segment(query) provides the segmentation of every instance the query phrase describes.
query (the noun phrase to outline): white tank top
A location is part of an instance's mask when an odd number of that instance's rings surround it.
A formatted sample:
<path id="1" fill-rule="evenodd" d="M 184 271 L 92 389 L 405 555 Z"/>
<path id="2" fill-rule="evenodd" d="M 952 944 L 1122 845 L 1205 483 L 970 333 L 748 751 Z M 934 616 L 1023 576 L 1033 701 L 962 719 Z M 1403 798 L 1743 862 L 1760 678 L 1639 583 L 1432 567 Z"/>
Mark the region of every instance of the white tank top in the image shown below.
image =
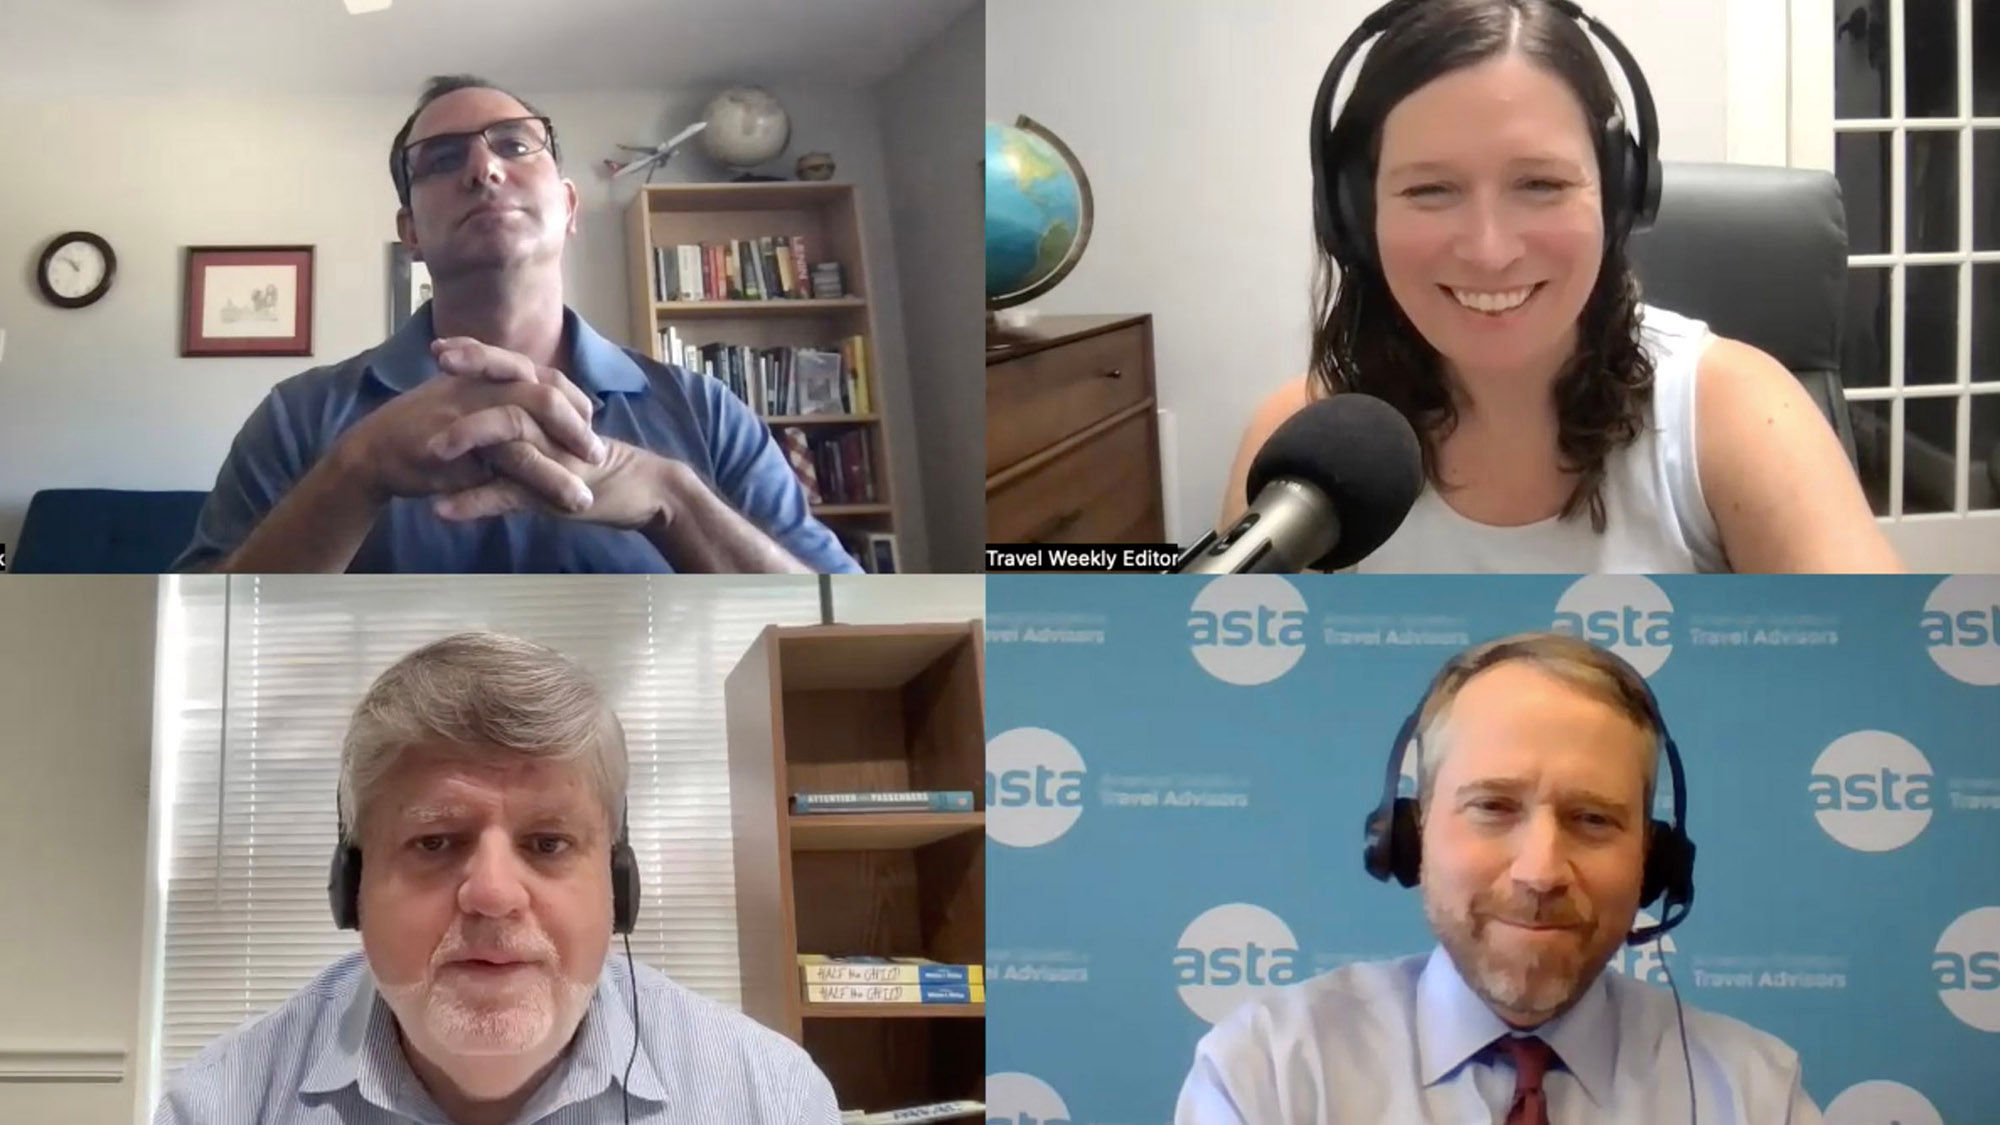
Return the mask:
<path id="1" fill-rule="evenodd" d="M 1604 533 L 1593 532 L 1586 514 L 1566 521 L 1553 517 L 1527 525 L 1505 527 L 1482 524 L 1457 513 L 1428 483 L 1400 528 L 1384 545 L 1352 569 L 1356 573 L 1661 573 L 1722 572 L 1728 569 L 1714 521 L 1702 494 L 1696 461 L 1696 370 L 1712 334 L 1705 323 L 1654 306 L 1641 306 L 1641 344 L 1654 362 L 1655 378 L 1651 406 L 1637 440 L 1608 454 L 1602 488 L 1607 521 Z"/>

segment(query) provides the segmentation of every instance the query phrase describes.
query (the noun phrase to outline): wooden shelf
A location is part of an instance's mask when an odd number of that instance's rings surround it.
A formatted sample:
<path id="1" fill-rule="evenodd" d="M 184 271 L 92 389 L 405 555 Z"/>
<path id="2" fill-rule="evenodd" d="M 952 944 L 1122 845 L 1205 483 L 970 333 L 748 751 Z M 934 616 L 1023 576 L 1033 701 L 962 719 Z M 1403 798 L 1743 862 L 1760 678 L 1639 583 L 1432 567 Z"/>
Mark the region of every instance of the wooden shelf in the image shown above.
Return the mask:
<path id="1" fill-rule="evenodd" d="M 874 413 L 865 414 L 826 414 L 783 416 L 760 416 L 761 420 L 768 424 L 777 425 L 823 425 L 846 424 L 870 424 L 880 421 L 880 416 Z"/>
<path id="2" fill-rule="evenodd" d="M 780 672 L 787 691 L 845 691 L 898 688 L 920 675 L 962 643 L 964 625 L 929 625 L 873 626 L 859 636 L 848 625 L 788 627 L 779 648 Z M 977 789 L 974 784 L 935 787 Z M 983 785 L 983 743 L 979 781 Z"/>
<path id="3" fill-rule="evenodd" d="M 984 812 L 961 812 L 921 813 L 914 812 L 793 814 L 788 818 L 793 851 L 850 851 L 897 850 L 921 847 L 964 832 L 984 832 Z"/>
<path id="4" fill-rule="evenodd" d="M 792 299 L 677 302 L 653 303 L 656 316 L 691 318 L 718 317 L 824 315 L 829 313 L 866 310 L 869 302 L 857 297 L 834 299 Z"/>
<path id="5" fill-rule="evenodd" d="M 776 182 L 651 184 L 643 187 L 643 197 L 652 209 L 661 212 L 787 210 L 822 207 L 841 202 L 852 189 L 851 184 L 835 181 L 780 181 Z"/>
<path id="6" fill-rule="evenodd" d="M 852 1004 L 804 1003 L 802 1012 L 803 1018 L 854 1019 L 899 1018 L 984 1018 L 984 1004 L 955 1004 L 933 1003 L 899 1004 L 865 1003 Z"/>
<path id="7" fill-rule="evenodd" d="M 885 347 L 863 219 L 865 195 L 854 183 L 839 181 L 658 184 L 640 186 L 626 205 L 624 240 L 627 260 L 628 346 L 661 362 L 680 362 L 686 355 L 669 357 L 661 338 L 671 327 L 683 349 L 719 345 L 757 349 L 843 349 L 848 339 L 860 340 L 865 388 L 845 405 L 870 407 L 858 416 L 830 415 L 763 419 L 767 424 L 799 426 L 815 448 L 852 430 L 867 442 L 866 468 L 874 503 L 815 505 L 811 514 L 822 519 L 852 518 L 852 523 L 830 525 L 857 559 L 873 559 L 871 536 L 885 533 L 897 537 L 900 554 L 908 549 L 900 530 L 903 503 L 896 490 L 898 454 L 884 408 L 887 389 L 905 374 L 883 366 L 895 349 Z M 752 300 L 658 301 L 656 297 L 677 295 L 654 284 L 655 250 L 782 237 L 803 245 L 808 264 L 839 263 L 844 296 L 828 299 L 807 297 Z"/>
<path id="8" fill-rule="evenodd" d="M 749 648 L 726 678 L 738 949 L 744 1013 L 801 1044 L 827 1076 L 842 1107 L 879 1107 L 985 1096 L 985 1004 L 811 1004 L 804 999 L 797 959 L 801 953 L 925 957 L 945 964 L 978 965 L 985 958 L 985 817 L 983 812 L 791 813 L 793 792 L 980 790 L 984 765 L 983 635 L 977 620 L 886 625 L 769 626 Z"/>
<path id="9" fill-rule="evenodd" d="M 887 515 L 892 511 L 888 504 L 837 504 L 815 505 L 810 508 L 815 516 L 842 516 Z"/>

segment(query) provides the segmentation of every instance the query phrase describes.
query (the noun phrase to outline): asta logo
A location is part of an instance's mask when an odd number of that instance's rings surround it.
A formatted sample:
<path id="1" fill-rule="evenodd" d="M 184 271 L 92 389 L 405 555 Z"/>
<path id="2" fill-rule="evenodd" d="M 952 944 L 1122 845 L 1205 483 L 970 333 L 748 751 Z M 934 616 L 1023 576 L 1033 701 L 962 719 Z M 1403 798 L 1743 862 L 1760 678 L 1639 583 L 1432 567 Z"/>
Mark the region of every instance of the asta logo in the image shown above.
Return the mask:
<path id="1" fill-rule="evenodd" d="M 1193 1012 L 1211 1025 L 1267 989 L 1297 982 L 1304 977 L 1304 961 L 1290 928 L 1274 913 L 1253 904 L 1235 903 L 1214 907 L 1188 923 L 1177 944 L 1173 961 L 1180 1000 Z"/>
<path id="2" fill-rule="evenodd" d="M 1608 968 L 1639 981 L 1661 987 L 1668 987 L 1671 964 L 1667 959 L 1678 952 L 1674 938 L 1669 933 L 1637 947 L 1620 944 L 1607 962 Z M 1660 920 L 1650 912 L 1642 910 L 1636 914 L 1631 928 L 1635 930 L 1655 925 Z"/>
<path id="3" fill-rule="evenodd" d="M 1850 733 L 1829 744 L 1816 759 L 1809 784 L 1816 820 L 1829 836 L 1851 849 L 1875 853 L 1899 849 L 1920 836 L 1931 820 L 1933 776 L 1929 762 L 1917 747 L 1893 733 L 1869 730 Z"/>
<path id="4" fill-rule="evenodd" d="M 1568 587 L 1556 606 L 1552 629 L 1577 636 L 1617 654 L 1644 676 L 1650 677 L 1666 662 L 1673 649 L 1673 606 L 1664 591 L 1644 575 L 1587 575 Z"/>
<path id="5" fill-rule="evenodd" d="M 1943 1125 L 1942 1116 L 1926 1097 L 1911 1087 L 1887 1080 L 1872 1080 L 1852 1086 L 1843 1091 L 1825 1108 L 1824 1125 Z"/>
<path id="6" fill-rule="evenodd" d="M 1032 1075 L 1018 1072 L 1004 1072 L 988 1075 L 986 1079 L 987 1125 L 1071 1125 L 1069 1110 L 1061 1096 L 1048 1085 Z"/>
<path id="7" fill-rule="evenodd" d="M 1961 575 L 1944 578 L 1927 598 L 1920 623 L 1928 653 L 1944 672 L 1962 682 L 1978 686 L 2000 686 L 2000 575 Z"/>
<path id="8" fill-rule="evenodd" d="M 1946 927 L 1935 948 L 1931 969 L 1944 1004 L 1958 1020 L 1980 1031 L 2000 1032 L 2000 906 L 1986 906 L 1967 912 Z"/>
<path id="9" fill-rule="evenodd" d="M 1272 682 L 1295 666 L 1304 652 L 1307 638 L 1305 603 L 1297 588 L 1285 578 L 1273 575 L 1236 575 L 1219 577 L 1205 584 L 1191 605 L 1187 624 L 1192 654 L 1204 670 L 1219 680 L 1244 687 Z"/>
<path id="10" fill-rule="evenodd" d="M 1063 737 L 1046 729 L 1026 727 L 1006 731 L 988 741 L 986 753 L 987 832 L 990 838 L 1007 846 L 1029 848 L 1049 843 L 1065 834 L 1081 815 L 1083 785 L 1087 771 L 1079 751 Z"/>

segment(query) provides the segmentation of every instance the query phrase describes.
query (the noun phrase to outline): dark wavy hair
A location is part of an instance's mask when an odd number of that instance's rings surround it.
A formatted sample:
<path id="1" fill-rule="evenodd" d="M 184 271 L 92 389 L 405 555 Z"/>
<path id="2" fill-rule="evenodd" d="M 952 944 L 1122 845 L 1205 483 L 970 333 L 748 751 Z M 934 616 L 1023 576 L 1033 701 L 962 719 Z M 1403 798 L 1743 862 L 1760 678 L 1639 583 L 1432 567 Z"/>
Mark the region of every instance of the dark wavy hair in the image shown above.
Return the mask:
<path id="1" fill-rule="evenodd" d="M 1370 47 L 1332 134 L 1334 152 L 1365 153 L 1370 185 L 1376 176 L 1385 118 L 1407 96 L 1442 75 L 1515 50 L 1563 80 L 1579 99 L 1593 127 L 1617 113 L 1617 97 L 1590 38 L 1576 21 L 1542 0 L 1432 0 L 1397 21 Z M 1408 419 L 1419 437 L 1427 481 L 1442 491 L 1437 449 L 1459 420 L 1439 355 L 1400 309 L 1379 266 L 1371 262 L 1339 263 L 1320 248 L 1315 269 L 1311 379 L 1321 393 L 1361 392 L 1386 400 Z M 1564 468 L 1579 477 L 1561 512 L 1563 520 L 1587 510 L 1594 532 L 1604 532 L 1606 520 L 1601 490 L 1607 456 L 1639 435 L 1651 397 L 1654 369 L 1640 342 L 1640 293 L 1621 240 L 1607 243 L 1597 278 L 1579 319 L 1578 347 L 1552 389 L 1559 420 L 1558 451 Z M 1374 246 L 1372 189 L 1364 195 L 1367 245 Z M 1605 166 L 1599 130 L 1592 129 L 1600 170 Z"/>

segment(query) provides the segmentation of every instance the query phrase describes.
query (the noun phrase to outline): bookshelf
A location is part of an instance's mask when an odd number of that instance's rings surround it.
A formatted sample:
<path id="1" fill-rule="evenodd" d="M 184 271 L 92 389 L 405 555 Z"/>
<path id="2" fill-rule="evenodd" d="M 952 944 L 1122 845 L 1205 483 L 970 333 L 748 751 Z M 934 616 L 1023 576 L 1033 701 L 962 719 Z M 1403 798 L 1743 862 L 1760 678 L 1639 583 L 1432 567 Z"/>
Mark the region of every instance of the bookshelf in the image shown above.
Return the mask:
<path id="1" fill-rule="evenodd" d="M 983 638 L 978 622 L 915 625 L 767 627 L 725 679 L 743 1011 L 801 1043 L 828 1076 L 844 1109 L 880 1110 L 957 1098 L 984 1099 L 984 1004 L 807 1004 L 802 1000 L 797 954 L 920 956 L 947 963 L 983 965 L 985 951 Z M 975 812 L 791 814 L 788 797 L 796 790 L 892 790 L 973 790 Z"/>
<path id="2" fill-rule="evenodd" d="M 789 433 L 801 436 L 812 452 L 823 498 L 812 509 L 873 570 L 866 543 L 870 534 L 895 534 L 898 504 L 893 491 L 893 452 L 882 407 L 882 363 L 877 310 L 870 294 L 870 270 L 854 186 L 844 182 L 794 182 L 643 185 L 626 209 L 631 345 L 658 360 L 697 367 L 683 356 L 669 356 L 660 336 L 671 328 L 684 348 L 718 345 L 751 349 L 813 348 L 846 353 L 841 341 L 860 339 L 860 364 L 843 363 L 856 377 L 839 412 L 787 413 L 766 410 L 751 382 L 751 404 L 784 445 Z M 801 240 L 808 265 L 830 261 L 841 265 L 843 296 L 826 298 L 792 296 L 757 299 L 660 300 L 679 295 L 655 276 L 659 247 L 678 272 L 677 246 L 717 246 L 764 238 Z M 826 463 L 836 454 L 821 449 L 837 443 L 844 470 Z"/>

